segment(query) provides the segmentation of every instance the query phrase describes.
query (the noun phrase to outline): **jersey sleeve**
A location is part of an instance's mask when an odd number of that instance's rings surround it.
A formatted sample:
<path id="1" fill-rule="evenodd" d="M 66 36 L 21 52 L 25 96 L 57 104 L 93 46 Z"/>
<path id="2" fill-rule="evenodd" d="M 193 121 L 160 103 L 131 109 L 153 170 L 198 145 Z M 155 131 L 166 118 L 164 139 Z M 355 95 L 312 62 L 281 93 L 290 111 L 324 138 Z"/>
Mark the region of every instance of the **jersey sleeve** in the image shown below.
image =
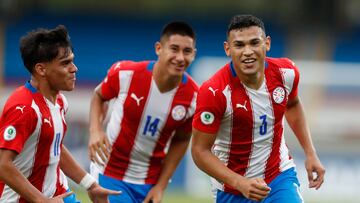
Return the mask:
<path id="1" fill-rule="evenodd" d="M 190 133 L 192 130 L 192 124 L 193 116 L 191 117 L 184 122 L 177 130 L 179 130 L 185 133 Z"/>
<path id="2" fill-rule="evenodd" d="M 196 106 L 196 102 L 197 96 L 198 95 L 197 90 L 194 94 L 193 98 L 189 107 L 187 111 L 188 113 L 187 117 L 186 115 L 186 121 L 178 128 L 182 131 L 186 133 L 190 133 L 192 130 L 192 123 Z"/>
<path id="3" fill-rule="evenodd" d="M 196 104 L 196 108 L 192 125 L 196 129 L 203 132 L 211 134 L 216 134 L 220 126 L 226 107 L 226 100 L 220 89 L 216 88 L 216 86 L 213 86 L 208 83 L 204 83 L 201 87 L 198 95 Z"/>
<path id="4" fill-rule="evenodd" d="M 290 67 L 294 70 L 294 77 L 292 85 L 292 89 L 289 95 L 289 98 L 290 100 L 294 98 L 298 95 L 298 87 L 300 76 L 300 74 L 298 68 L 295 64 L 294 62 L 289 59 L 286 60 L 290 63 Z"/>
<path id="5" fill-rule="evenodd" d="M 102 97 L 107 100 L 117 97 L 120 87 L 119 75 L 119 71 L 121 66 L 121 62 L 114 63 L 108 71 L 107 75 L 101 84 L 101 89 Z"/>
<path id="6" fill-rule="evenodd" d="M 66 114 L 68 110 L 69 107 L 68 102 L 64 94 L 60 93 L 58 99 L 58 101 L 57 101 L 59 105 L 60 105 L 63 110 L 64 108 L 64 113 Z"/>
<path id="7" fill-rule="evenodd" d="M 0 120 L 0 148 L 4 149 L 13 150 L 19 153 L 21 152 L 25 143 L 30 136 L 34 131 L 36 127 L 37 121 L 37 116 L 34 110 L 30 106 L 22 105 L 17 105 L 19 106 L 14 106 L 4 110 Z"/>

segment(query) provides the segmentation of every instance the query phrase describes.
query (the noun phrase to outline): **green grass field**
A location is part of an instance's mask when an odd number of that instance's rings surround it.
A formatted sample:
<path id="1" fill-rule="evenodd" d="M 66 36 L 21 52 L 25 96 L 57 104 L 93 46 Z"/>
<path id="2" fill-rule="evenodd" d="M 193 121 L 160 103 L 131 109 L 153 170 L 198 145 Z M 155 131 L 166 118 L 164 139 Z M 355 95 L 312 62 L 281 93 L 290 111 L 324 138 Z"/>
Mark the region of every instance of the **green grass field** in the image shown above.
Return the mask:
<path id="1" fill-rule="evenodd" d="M 163 203 L 213 203 L 213 201 L 210 197 L 206 199 L 207 198 L 198 198 L 189 196 L 189 195 L 182 192 L 167 192 L 162 202 Z M 359 201 L 355 200 L 347 199 L 338 200 L 330 199 L 326 199 L 326 197 L 323 198 L 325 199 L 311 199 L 313 200 L 305 199 L 305 203 L 336 203 L 340 202 L 349 203 L 355 203 Z M 76 191 L 77 198 L 83 203 L 90 203 L 90 201 L 87 195 L 84 191 L 80 190 Z"/>
<path id="2" fill-rule="evenodd" d="M 166 193 L 164 198 L 162 202 L 165 203 L 211 203 L 213 202 L 211 198 L 207 199 L 192 197 L 183 193 L 179 193 L 171 192 L 170 193 Z M 90 201 L 87 195 L 84 191 L 80 190 L 76 191 L 76 193 L 78 200 L 79 200 L 83 203 L 90 203 Z"/>

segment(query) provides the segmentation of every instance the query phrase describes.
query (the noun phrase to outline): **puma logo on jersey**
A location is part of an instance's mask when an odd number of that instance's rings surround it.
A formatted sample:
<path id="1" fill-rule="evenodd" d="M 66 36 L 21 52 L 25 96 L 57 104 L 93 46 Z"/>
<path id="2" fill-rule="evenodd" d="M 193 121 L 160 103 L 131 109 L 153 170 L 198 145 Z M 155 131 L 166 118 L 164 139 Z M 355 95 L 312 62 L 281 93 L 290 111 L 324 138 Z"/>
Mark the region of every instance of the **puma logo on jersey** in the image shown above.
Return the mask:
<path id="1" fill-rule="evenodd" d="M 247 108 L 246 105 L 247 101 L 245 101 L 243 105 L 238 103 L 236 104 L 236 108 L 242 108 L 246 110 L 247 112 Z"/>
<path id="2" fill-rule="evenodd" d="M 211 87 L 207 88 L 212 92 L 215 97 L 215 94 L 218 89 L 215 89 L 215 90 Z"/>
<path id="3" fill-rule="evenodd" d="M 136 102 L 138 106 L 140 105 L 140 101 L 145 98 L 143 97 L 138 98 L 134 93 L 131 93 L 131 98 L 133 98 Z"/>
<path id="4" fill-rule="evenodd" d="M 44 119 L 44 123 L 48 123 L 51 128 L 52 126 L 50 121 L 50 117 L 49 119 L 45 118 Z"/>
<path id="5" fill-rule="evenodd" d="M 23 107 L 17 106 L 16 105 L 16 109 L 20 110 L 23 114 L 23 109 L 25 108 L 25 104 Z"/>

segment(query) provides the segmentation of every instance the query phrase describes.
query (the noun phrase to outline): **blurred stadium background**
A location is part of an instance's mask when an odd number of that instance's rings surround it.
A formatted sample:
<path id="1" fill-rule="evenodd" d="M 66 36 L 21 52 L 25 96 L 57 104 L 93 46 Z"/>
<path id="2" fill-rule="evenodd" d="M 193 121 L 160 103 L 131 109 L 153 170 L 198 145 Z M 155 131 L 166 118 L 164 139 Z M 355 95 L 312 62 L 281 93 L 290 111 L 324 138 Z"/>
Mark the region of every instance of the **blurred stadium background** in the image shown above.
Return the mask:
<path id="1" fill-rule="evenodd" d="M 19 53 L 19 38 L 28 31 L 38 27 L 52 28 L 59 24 L 64 24 L 69 30 L 76 56 L 75 61 L 79 69 L 76 89 L 72 92 L 66 93 L 70 104 L 69 112 L 67 117 L 69 128 L 65 143 L 84 167 L 88 168 L 87 144 L 88 136 L 88 114 L 90 98 L 93 88 L 101 81 L 110 65 L 118 60 L 155 60 L 154 43 L 158 38 L 163 24 L 171 20 L 187 20 L 196 30 L 198 38 L 197 45 L 198 53 L 195 61 L 188 71 L 200 84 L 215 71 L 229 60 L 223 52 L 223 43 L 228 22 L 232 15 L 248 13 L 257 15 L 265 21 L 267 33 L 272 39 L 272 46 L 268 56 L 277 57 L 288 57 L 294 60 L 301 72 L 300 94 L 304 102 L 314 141 L 321 159 L 327 170 L 325 182 L 322 188 L 318 191 L 307 189 L 307 178 L 303 164 L 304 160 L 302 151 L 293 134 L 288 130 L 286 137 L 290 149 L 297 163 L 302 192 L 306 202 L 359 202 L 357 195 L 360 191 L 358 185 L 360 181 L 360 79 L 360 4 L 359 0 L 275 0 L 271 1 L 261 0 L 221 0 L 194 0 L 190 1 L 174 0 L 133 0 L 129 1 L 115 0 L 0 0 L 0 103 L 1 109 L 11 91 L 29 79 L 29 75 L 23 67 Z M 208 177 L 195 167 L 188 152 L 178 168 L 166 193 L 164 202 L 212 202 Z M 74 186 L 84 203 L 90 201 L 84 197 L 84 192 Z"/>

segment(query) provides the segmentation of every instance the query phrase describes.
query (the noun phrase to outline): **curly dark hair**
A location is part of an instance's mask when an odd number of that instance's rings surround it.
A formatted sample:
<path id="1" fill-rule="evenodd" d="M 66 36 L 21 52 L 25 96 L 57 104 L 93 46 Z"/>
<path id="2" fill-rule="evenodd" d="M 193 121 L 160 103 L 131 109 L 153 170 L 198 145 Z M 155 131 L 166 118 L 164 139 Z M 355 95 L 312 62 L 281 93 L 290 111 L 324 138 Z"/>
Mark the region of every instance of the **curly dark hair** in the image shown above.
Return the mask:
<path id="1" fill-rule="evenodd" d="M 20 39 L 20 50 L 22 59 L 25 66 L 27 70 L 31 73 L 33 73 L 36 64 L 42 62 L 49 62 L 56 58 L 59 53 L 59 48 L 65 48 L 69 52 L 64 54 L 69 54 L 72 49 L 71 41 L 66 28 L 64 25 L 60 25 L 53 29 L 48 29 L 40 28 L 29 32 Z"/>

